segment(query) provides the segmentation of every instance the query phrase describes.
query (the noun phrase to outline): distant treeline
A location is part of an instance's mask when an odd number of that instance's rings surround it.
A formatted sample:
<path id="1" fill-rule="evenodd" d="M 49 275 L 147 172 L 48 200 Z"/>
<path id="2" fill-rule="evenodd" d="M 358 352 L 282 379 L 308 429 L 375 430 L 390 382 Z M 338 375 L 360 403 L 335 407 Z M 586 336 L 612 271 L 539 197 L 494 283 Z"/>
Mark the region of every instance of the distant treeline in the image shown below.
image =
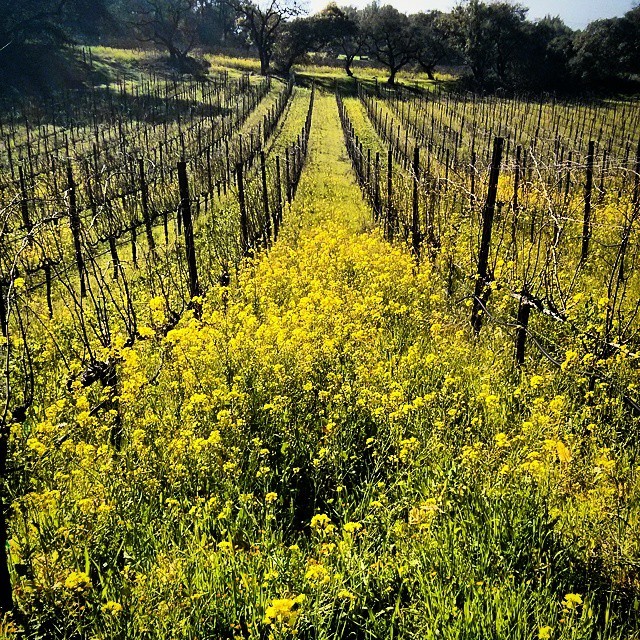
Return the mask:
<path id="1" fill-rule="evenodd" d="M 149 43 L 166 50 L 174 66 L 184 72 L 199 69 L 192 52 L 200 47 L 221 51 L 243 51 L 258 56 L 262 73 L 285 72 L 312 52 L 342 62 L 348 75 L 354 62 L 364 57 L 387 69 L 390 84 L 402 68 L 417 67 L 432 77 L 438 65 L 459 66 L 467 71 L 464 80 L 475 88 L 558 92 L 633 89 L 640 75 L 640 5 L 618 18 L 593 21 L 582 31 L 571 30 L 558 16 L 534 21 L 527 19 L 528 9 L 520 4 L 464 0 L 449 13 L 427 10 L 407 15 L 390 6 L 373 2 L 363 9 L 332 4 L 313 16 L 304 16 L 293 0 L 61 0 L 0 0 L 0 69 L 12 68 L 17 72 L 27 49 L 59 50 L 71 42 L 116 44 Z"/>

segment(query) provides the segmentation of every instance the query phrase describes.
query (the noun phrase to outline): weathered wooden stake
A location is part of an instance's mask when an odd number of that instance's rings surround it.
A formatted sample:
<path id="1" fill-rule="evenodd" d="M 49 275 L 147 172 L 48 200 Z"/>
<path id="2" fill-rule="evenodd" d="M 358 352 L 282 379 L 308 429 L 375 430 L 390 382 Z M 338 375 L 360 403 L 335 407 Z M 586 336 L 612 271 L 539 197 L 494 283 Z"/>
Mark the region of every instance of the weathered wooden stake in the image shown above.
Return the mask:
<path id="1" fill-rule="evenodd" d="M 19 178 L 21 193 L 21 209 L 23 224 L 27 232 L 30 233 L 33 227 L 29 216 L 28 197 L 25 178 L 22 166 L 19 166 Z"/>
<path id="2" fill-rule="evenodd" d="M 475 207 L 476 199 L 476 168 L 477 154 L 474 150 L 472 153 L 470 171 L 471 175 L 470 196 L 470 204 L 472 211 Z"/>
<path id="3" fill-rule="evenodd" d="M 478 273 L 475 287 L 471 320 L 472 326 L 476 335 L 480 333 L 484 305 L 488 296 L 487 282 L 489 253 L 491 241 L 492 229 L 496 203 L 498 186 L 504 143 L 504 138 L 498 136 L 494 141 L 487 199 L 483 211 L 483 225 L 481 243 L 478 259 Z"/>
<path id="4" fill-rule="evenodd" d="M 264 151 L 260 151 L 261 174 L 262 186 L 262 193 L 263 207 L 265 230 L 264 228 L 265 236 L 265 240 L 267 244 L 271 241 L 271 222 L 269 208 L 269 203 L 267 179 L 266 168 L 266 160 Z"/>
<path id="5" fill-rule="evenodd" d="M 244 184 L 243 167 L 241 163 L 238 163 L 236 171 L 240 212 L 241 238 L 241 248 L 244 256 L 249 255 L 250 244 L 247 213 L 246 206 Z"/>
<path id="6" fill-rule="evenodd" d="M 374 217 L 376 222 L 380 221 L 381 213 L 381 203 L 380 182 L 381 178 L 380 163 L 380 152 L 376 152 L 374 175 L 375 173 L 374 182 Z"/>
<path id="7" fill-rule="evenodd" d="M 153 259 L 155 260 L 156 256 L 156 249 L 151 218 L 149 209 L 148 190 L 145 174 L 144 165 L 144 161 L 141 157 L 138 162 L 139 166 L 139 175 L 141 195 L 143 220 L 145 228 L 148 246 Z"/>
<path id="8" fill-rule="evenodd" d="M 415 258 L 419 261 L 420 257 L 420 244 L 421 240 L 420 236 L 419 219 L 419 183 L 420 179 L 419 172 L 419 147 L 416 146 L 414 150 L 413 165 L 413 183 L 412 206 L 412 247 Z"/>
<path id="9" fill-rule="evenodd" d="M 84 298 L 87 294 L 85 278 L 85 267 L 82 253 L 81 234 L 81 223 L 77 206 L 76 189 L 71 162 L 67 162 L 67 178 L 69 198 L 69 206 L 70 228 L 73 236 L 74 248 L 76 263 L 80 280 L 80 287 L 81 297 Z"/>
<path id="10" fill-rule="evenodd" d="M 47 258 L 44 263 L 43 268 L 45 275 L 46 293 L 47 305 L 49 314 L 49 318 L 52 319 L 54 314 L 53 310 L 52 297 L 52 284 L 51 263 L 49 259 Z"/>
<path id="11" fill-rule="evenodd" d="M 393 187 L 392 181 L 393 173 L 393 151 L 390 146 L 388 150 L 387 167 L 387 232 L 388 240 L 392 242 L 394 234 L 393 205 L 392 203 Z"/>
<path id="12" fill-rule="evenodd" d="M 581 255 L 581 263 L 586 262 L 588 255 L 592 223 L 591 217 L 592 209 L 593 166 L 594 162 L 595 146 L 595 142 L 590 140 L 588 149 L 586 173 L 585 194 L 585 199 L 583 225 Z"/>
<path id="13" fill-rule="evenodd" d="M 189 291 L 192 299 L 200 295 L 200 290 L 196 260 L 196 256 L 191 209 L 191 204 L 186 166 L 186 162 L 182 161 L 177 164 L 178 172 L 180 199 L 180 210 L 183 223 L 186 255 L 189 278 Z"/>
<path id="14" fill-rule="evenodd" d="M 132 258 L 133 267 L 138 268 L 137 245 L 137 221 L 133 220 L 132 222 L 130 235 Z"/>
<path id="15" fill-rule="evenodd" d="M 111 258 L 112 262 L 113 272 L 113 276 L 114 280 L 118 280 L 119 270 L 119 259 L 117 251 L 116 242 L 114 236 L 109 236 L 108 241 Z"/>
<path id="16" fill-rule="evenodd" d="M 282 220 L 282 213 L 283 209 L 282 204 L 281 171 L 280 160 L 280 156 L 276 156 L 276 200 L 277 206 L 273 213 L 274 235 L 274 239 L 277 240 L 279 232 L 280 224 Z"/>
<path id="17" fill-rule="evenodd" d="M 531 309 L 528 296 L 528 292 L 525 286 L 521 293 L 517 318 L 516 341 L 516 363 L 520 366 L 524 365 L 525 358 L 526 340 Z"/>
<path id="18" fill-rule="evenodd" d="M 292 195 L 291 172 L 291 167 L 289 149 L 288 147 L 285 151 L 285 168 L 286 190 L 287 201 L 290 205 L 292 201 Z"/>
<path id="19" fill-rule="evenodd" d="M 514 212 L 517 212 L 519 205 L 518 199 L 519 197 L 519 188 L 520 184 L 521 168 L 522 146 L 518 145 L 516 149 L 515 173 L 514 178 L 514 185 L 513 200 L 512 207 Z"/>

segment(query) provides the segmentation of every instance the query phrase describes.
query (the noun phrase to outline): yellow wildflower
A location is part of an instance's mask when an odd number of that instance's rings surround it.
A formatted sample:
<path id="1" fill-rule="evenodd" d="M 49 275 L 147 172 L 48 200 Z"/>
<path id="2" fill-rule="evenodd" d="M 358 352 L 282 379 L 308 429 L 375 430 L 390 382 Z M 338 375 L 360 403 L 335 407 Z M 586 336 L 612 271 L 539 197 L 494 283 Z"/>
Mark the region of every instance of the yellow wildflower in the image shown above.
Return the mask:
<path id="1" fill-rule="evenodd" d="M 343 528 L 346 533 L 351 534 L 355 534 L 361 530 L 362 528 L 362 524 L 358 522 L 349 522 L 345 524 Z"/>
<path id="2" fill-rule="evenodd" d="M 305 579 L 306 579 L 317 584 L 322 584 L 326 583 L 330 581 L 330 576 L 328 570 L 321 564 L 314 562 L 312 562 L 307 570 L 305 574 Z"/>
<path id="3" fill-rule="evenodd" d="M 293 627 L 295 623 L 296 619 L 299 614 L 299 605 L 303 603 L 305 599 L 304 593 L 294 598 L 273 599 L 270 605 L 266 608 L 265 615 L 263 622 L 266 624 L 274 624 L 278 623 L 285 626 Z"/>
<path id="4" fill-rule="evenodd" d="M 565 595 L 562 605 L 566 610 L 572 611 L 576 609 L 583 604 L 582 598 L 579 594 L 569 593 Z"/>
<path id="5" fill-rule="evenodd" d="M 91 581 L 89 577 L 86 573 L 82 572 L 76 572 L 74 571 L 69 574 L 66 579 L 64 585 L 65 589 L 81 591 L 91 586 Z"/>
<path id="6" fill-rule="evenodd" d="M 495 437 L 495 441 L 497 449 L 498 448 L 506 448 L 508 447 L 510 443 L 508 437 L 505 433 L 498 433 Z"/>
<path id="7" fill-rule="evenodd" d="M 116 617 L 122 610 L 122 605 L 117 602 L 113 601 L 109 601 L 104 605 L 102 606 L 102 610 L 104 613 L 108 613 Z"/>
<path id="8" fill-rule="evenodd" d="M 533 375 L 530 380 L 530 385 L 532 389 L 536 389 L 543 384 L 544 380 L 544 377 L 539 375 Z"/>
<path id="9" fill-rule="evenodd" d="M 330 518 L 325 514 L 317 514 L 312 517 L 311 522 L 311 528 L 320 531 L 325 531 L 333 527 Z"/>

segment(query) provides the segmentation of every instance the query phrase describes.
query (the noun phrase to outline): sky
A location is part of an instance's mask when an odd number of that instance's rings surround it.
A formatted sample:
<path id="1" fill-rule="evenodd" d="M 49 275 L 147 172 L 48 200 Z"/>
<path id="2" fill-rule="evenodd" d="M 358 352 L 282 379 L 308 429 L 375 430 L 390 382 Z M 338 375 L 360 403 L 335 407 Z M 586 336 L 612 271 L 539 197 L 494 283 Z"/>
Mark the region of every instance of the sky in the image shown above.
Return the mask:
<path id="1" fill-rule="evenodd" d="M 633 0 L 521 0 L 522 4 L 529 7 L 529 18 L 534 20 L 549 14 L 553 16 L 559 15 L 569 26 L 575 29 L 584 28 L 590 21 L 601 18 L 620 16 L 633 7 Z M 449 10 L 456 4 L 456 0 L 380 0 L 380 4 L 392 4 L 402 11 L 408 13 L 437 9 L 445 11 Z M 328 4 L 329 0 L 307 0 L 309 11 L 314 12 L 321 9 Z M 338 5 L 349 4 L 363 8 L 370 0 L 337 0 Z"/>

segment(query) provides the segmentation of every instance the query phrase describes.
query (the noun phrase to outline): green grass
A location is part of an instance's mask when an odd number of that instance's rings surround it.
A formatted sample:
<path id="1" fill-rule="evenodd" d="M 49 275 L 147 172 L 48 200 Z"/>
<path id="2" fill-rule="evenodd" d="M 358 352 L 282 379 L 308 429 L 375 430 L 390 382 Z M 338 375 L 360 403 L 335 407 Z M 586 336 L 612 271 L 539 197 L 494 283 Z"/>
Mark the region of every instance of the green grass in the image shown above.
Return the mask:
<path id="1" fill-rule="evenodd" d="M 333 81 L 350 82 L 342 66 L 329 66 L 321 64 L 304 64 L 295 66 L 293 70 L 304 80 L 308 81 L 314 79 L 318 82 L 327 85 Z M 235 58 L 223 55 L 208 55 L 204 58 L 210 63 L 212 71 L 228 70 L 232 72 L 240 72 L 259 73 L 260 69 L 259 59 L 253 58 Z M 429 90 L 439 82 L 448 82 L 452 80 L 451 76 L 436 73 L 436 81 L 429 80 L 425 74 L 408 70 L 401 70 L 396 77 L 399 84 Z M 377 78 L 380 83 L 386 82 L 387 75 L 384 69 L 357 64 L 353 66 L 354 78 L 364 81 L 372 82 Z"/>
<path id="2" fill-rule="evenodd" d="M 259 74 L 260 70 L 260 64 L 258 59 L 249 57 L 245 58 L 240 58 L 221 55 L 205 55 L 205 59 L 211 66 L 211 71 L 228 71 L 232 73 L 248 73 Z"/>

